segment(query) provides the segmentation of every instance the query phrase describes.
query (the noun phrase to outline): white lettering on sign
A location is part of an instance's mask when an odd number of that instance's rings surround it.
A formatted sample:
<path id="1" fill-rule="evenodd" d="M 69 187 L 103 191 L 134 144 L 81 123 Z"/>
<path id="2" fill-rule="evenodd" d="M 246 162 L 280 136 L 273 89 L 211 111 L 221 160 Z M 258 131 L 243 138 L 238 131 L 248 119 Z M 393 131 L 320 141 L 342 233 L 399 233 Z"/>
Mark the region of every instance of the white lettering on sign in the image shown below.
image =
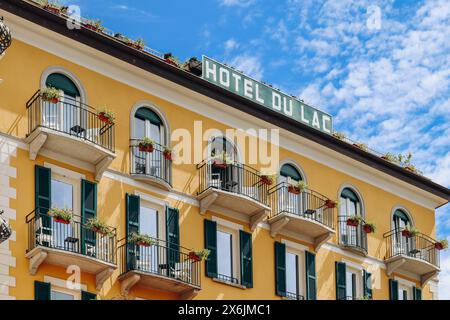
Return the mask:
<path id="1" fill-rule="evenodd" d="M 244 95 L 249 98 L 252 99 L 253 97 L 253 91 L 252 82 L 248 79 L 244 79 Z"/>
<path id="2" fill-rule="evenodd" d="M 275 110 L 281 111 L 281 95 L 274 91 L 272 93 L 272 105 Z"/>
<path id="3" fill-rule="evenodd" d="M 230 76 L 229 71 L 221 67 L 219 70 L 219 81 L 221 85 L 228 87 L 230 87 Z"/>
<path id="4" fill-rule="evenodd" d="M 255 89 L 255 91 L 256 99 L 259 103 L 264 104 L 265 101 L 264 100 L 260 95 L 260 93 L 259 84 L 256 84 Z"/>

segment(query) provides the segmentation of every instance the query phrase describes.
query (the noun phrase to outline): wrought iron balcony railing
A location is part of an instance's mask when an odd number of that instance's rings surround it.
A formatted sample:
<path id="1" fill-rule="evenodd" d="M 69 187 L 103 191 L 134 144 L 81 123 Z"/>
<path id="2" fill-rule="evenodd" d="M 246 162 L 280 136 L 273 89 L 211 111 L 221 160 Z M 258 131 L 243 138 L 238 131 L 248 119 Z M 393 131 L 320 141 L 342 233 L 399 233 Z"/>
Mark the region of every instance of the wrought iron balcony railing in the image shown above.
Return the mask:
<path id="1" fill-rule="evenodd" d="M 28 253 L 38 246 L 79 254 L 109 263 L 116 264 L 116 229 L 111 227 L 109 233 L 105 234 L 88 228 L 80 216 L 74 216 L 72 221 L 67 224 L 56 222 L 52 217 L 48 215 L 48 209 L 44 208 L 38 208 L 26 216 L 26 221 L 28 228 Z"/>
<path id="2" fill-rule="evenodd" d="M 259 171 L 244 164 L 236 162 L 225 164 L 219 164 L 213 159 L 207 159 L 196 166 L 199 171 L 199 195 L 209 189 L 214 189 L 224 191 L 249 198 L 265 205 L 268 205 L 268 185 L 263 183 L 261 179 L 261 175 Z"/>
<path id="3" fill-rule="evenodd" d="M 298 193 L 289 192 L 289 183 L 282 182 L 269 190 L 270 206 L 272 209 L 270 218 L 274 217 L 280 214 L 287 213 L 300 216 L 300 217 L 317 222 L 334 230 L 334 209 L 326 207 L 327 198 L 319 193 L 309 189 L 308 189 Z"/>
<path id="4" fill-rule="evenodd" d="M 342 246 L 359 251 L 367 255 L 368 248 L 367 243 L 367 235 L 363 228 L 365 221 L 361 219 L 358 226 L 354 226 L 347 224 L 349 216 L 338 216 L 339 232 L 339 242 Z"/>
<path id="5" fill-rule="evenodd" d="M 426 235 L 421 233 L 414 235 L 407 235 L 404 229 L 395 229 L 383 234 L 386 241 L 387 250 L 386 255 L 386 260 L 402 255 L 421 260 L 431 264 L 439 268 L 440 264 L 440 259 L 439 250 L 435 248 L 437 241 Z"/>
<path id="6" fill-rule="evenodd" d="M 119 246 L 119 250 L 121 266 L 120 265 L 122 275 L 130 271 L 137 271 L 144 274 L 160 276 L 172 280 L 176 280 L 197 288 L 201 288 L 201 261 L 194 260 L 189 253 L 189 249 L 158 239 L 153 239 L 155 243 L 149 246 L 141 246 L 133 242 L 122 239 Z"/>
<path id="7" fill-rule="evenodd" d="M 164 155 L 164 146 L 154 143 L 153 152 L 141 151 L 139 147 L 139 139 L 131 139 L 130 142 L 131 168 L 131 174 L 152 178 L 166 183 L 170 186 L 172 186 L 172 161 Z"/>
<path id="8" fill-rule="evenodd" d="M 66 96 L 62 97 L 58 102 L 54 103 L 43 99 L 39 89 L 26 104 L 28 115 L 28 136 L 32 134 L 36 129 L 41 128 L 51 129 L 53 131 L 61 133 L 92 143 L 114 153 L 115 144 L 114 137 L 114 131 L 115 125 L 112 123 L 106 123 L 99 118 L 99 113 L 91 107 L 85 104 Z"/>

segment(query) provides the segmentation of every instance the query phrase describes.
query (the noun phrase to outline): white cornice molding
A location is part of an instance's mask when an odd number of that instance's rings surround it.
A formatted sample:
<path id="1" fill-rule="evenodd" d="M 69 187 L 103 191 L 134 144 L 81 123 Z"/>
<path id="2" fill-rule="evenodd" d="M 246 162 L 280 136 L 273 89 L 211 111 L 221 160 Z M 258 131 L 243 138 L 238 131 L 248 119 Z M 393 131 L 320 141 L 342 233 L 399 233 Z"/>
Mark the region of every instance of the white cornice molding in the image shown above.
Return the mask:
<path id="1" fill-rule="evenodd" d="M 215 100 L 199 94 L 127 63 L 35 24 L 31 28 L 28 21 L 7 12 L 3 13 L 12 32 L 14 38 L 79 65 L 132 87 L 165 100 L 234 128 L 240 128 L 244 130 L 252 128 L 273 128 L 274 126 L 262 120 L 235 109 L 230 114 L 230 107 Z M 281 147 L 348 175 L 431 210 L 444 202 L 441 198 L 416 187 L 330 149 L 285 130 L 280 129 L 280 143 Z"/>

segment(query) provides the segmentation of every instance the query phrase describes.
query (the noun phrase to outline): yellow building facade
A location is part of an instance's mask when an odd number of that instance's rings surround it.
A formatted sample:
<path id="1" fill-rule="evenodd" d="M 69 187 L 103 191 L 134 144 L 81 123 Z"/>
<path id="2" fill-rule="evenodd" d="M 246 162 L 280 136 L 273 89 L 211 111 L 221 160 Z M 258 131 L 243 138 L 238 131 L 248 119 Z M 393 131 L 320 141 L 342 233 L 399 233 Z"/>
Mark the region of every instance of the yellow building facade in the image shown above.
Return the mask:
<path id="1" fill-rule="evenodd" d="M 109 36 L 84 27 L 68 29 L 66 17 L 26 1 L 1 1 L 0 14 L 11 31 L 13 41 L 0 63 L 0 85 L 1 211 L 13 230 L 11 237 L 0 245 L 0 299 L 359 299 L 438 299 L 439 251 L 436 247 L 435 209 L 449 202 L 450 190 L 339 139 L 257 105 L 208 82 L 191 72 L 170 65 L 163 59 L 128 46 Z M 267 163 L 249 163 L 254 154 L 268 148 L 277 175 L 271 183 L 266 181 Z M 74 215 L 68 225 L 50 214 L 52 209 L 70 209 Z M 276 140 L 252 134 L 261 129 L 277 132 Z M 226 129 L 238 129 L 241 144 L 225 136 Z M 206 248 L 211 251 L 206 261 L 199 260 L 194 251 Z M 153 150 L 145 150 L 142 143 L 145 136 L 153 140 Z M 53 100 L 46 87 L 55 87 L 59 93 L 58 102 Z M 101 112 L 105 107 L 116 115 L 111 123 Z M 369 222 L 376 225 L 375 233 L 365 230 Z M 227 156 L 226 162 L 216 157 L 222 150 Z M 174 146 L 172 161 L 165 146 Z M 417 234 L 407 234 L 414 228 L 421 231 Z"/>

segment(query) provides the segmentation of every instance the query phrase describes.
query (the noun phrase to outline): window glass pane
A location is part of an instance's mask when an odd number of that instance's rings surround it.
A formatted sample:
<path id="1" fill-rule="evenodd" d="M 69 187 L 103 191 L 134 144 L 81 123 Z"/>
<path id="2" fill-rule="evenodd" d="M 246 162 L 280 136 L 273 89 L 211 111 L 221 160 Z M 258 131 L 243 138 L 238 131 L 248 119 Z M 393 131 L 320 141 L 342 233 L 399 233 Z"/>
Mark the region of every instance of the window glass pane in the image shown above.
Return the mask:
<path id="1" fill-rule="evenodd" d="M 286 288 L 287 292 L 295 294 L 298 294 L 298 256 L 295 254 L 288 252 L 286 252 Z"/>
<path id="2" fill-rule="evenodd" d="M 65 209 L 63 208 L 73 209 L 73 185 L 71 184 L 52 179 L 51 184 L 52 196 L 51 194 L 52 200 L 51 198 L 53 208 L 58 208 Z"/>
<path id="3" fill-rule="evenodd" d="M 353 282 L 354 278 L 353 277 L 353 273 L 347 271 L 346 274 L 346 294 L 347 298 L 352 297 L 353 297 L 353 289 L 354 285 Z"/>
<path id="4" fill-rule="evenodd" d="M 218 269 L 218 273 L 225 276 L 232 277 L 233 276 L 232 269 L 232 235 L 228 233 L 220 231 L 217 231 L 217 253 Z"/>
<path id="5" fill-rule="evenodd" d="M 156 125 L 152 123 L 150 123 L 150 139 L 151 139 L 158 143 L 158 144 L 162 144 L 161 137 L 161 130 L 159 125 Z"/>
<path id="6" fill-rule="evenodd" d="M 299 181 L 303 180 L 301 175 L 297 169 L 293 166 L 289 164 L 284 164 L 286 165 L 283 165 L 280 171 L 280 176 L 285 178 L 286 180 L 289 178 L 295 181 Z"/>
<path id="7" fill-rule="evenodd" d="M 56 291 L 51 291 L 51 300 L 75 300 L 74 296 L 73 295 L 60 292 Z"/>
<path id="8" fill-rule="evenodd" d="M 145 121 L 139 118 L 135 118 L 135 138 L 141 138 L 145 137 L 146 134 L 145 129 Z"/>
<path id="9" fill-rule="evenodd" d="M 146 234 L 154 238 L 158 238 L 158 214 L 157 210 L 150 208 L 145 207 L 141 207 L 140 210 L 139 225 L 141 235 L 142 234 Z"/>

